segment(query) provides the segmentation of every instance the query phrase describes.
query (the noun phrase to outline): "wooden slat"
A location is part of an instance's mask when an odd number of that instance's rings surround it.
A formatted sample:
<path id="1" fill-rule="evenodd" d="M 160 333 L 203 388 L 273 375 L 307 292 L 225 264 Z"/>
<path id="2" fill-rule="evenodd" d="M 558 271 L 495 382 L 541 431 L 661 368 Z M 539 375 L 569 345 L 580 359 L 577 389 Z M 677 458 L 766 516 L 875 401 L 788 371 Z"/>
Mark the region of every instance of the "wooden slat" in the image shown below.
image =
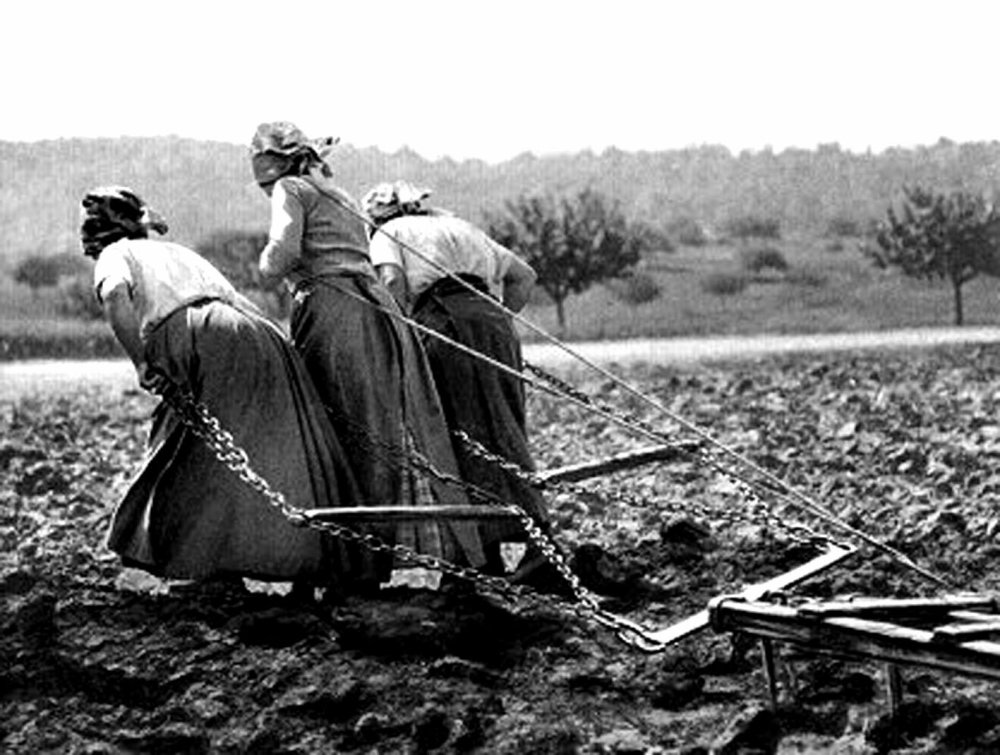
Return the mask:
<path id="1" fill-rule="evenodd" d="M 1000 618 L 996 618 L 991 622 L 975 622 L 951 624 L 935 627 L 932 631 L 932 638 L 933 642 L 952 643 L 951 644 L 992 637 L 1000 637 Z"/>
<path id="2" fill-rule="evenodd" d="M 846 601 L 832 601 L 798 606 L 799 615 L 805 617 L 826 618 L 835 616 L 882 617 L 898 620 L 909 618 L 926 618 L 945 617 L 955 610 L 994 609 L 996 605 L 995 597 L 988 595 L 965 596 L 957 595 L 932 598 L 898 599 L 858 598 Z"/>
<path id="3" fill-rule="evenodd" d="M 786 573 L 761 583 L 747 587 L 738 594 L 739 599 L 748 600 L 757 600 L 769 593 L 790 587 L 833 566 L 854 553 L 856 549 L 850 546 L 830 543 L 820 555 L 806 563 Z M 711 619 L 711 603 L 710 607 L 662 630 L 652 633 L 654 639 L 665 644 L 671 644 L 709 626 Z"/>
<path id="4" fill-rule="evenodd" d="M 986 612 L 962 610 L 948 612 L 948 618 L 955 621 L 974 622 L 988 622 L 1000 620 L 1000 614 L 993 612 Z"/>
<path id="5" fill-rule="evenodd" d="M 836 616 L 820 619 L 800 616 L 796 608 L 730 599 L 718 603 L 713 607 L 712 625 L 720 630 L 737 631 L 785 642 L 807 652 L 853 659 L 918 665 L 941 670 L 947 670 L 1000 680 L 1000 643 L 983 640 L 947 644 L 936 642 L 931 631 L 906 627 L 889 622 L 853 617 Z"/>
<path id="6" fill-rule="evenodd" d="M 686 457 L 694 446 L 674 445 L 658 445 L 623 453 L 603 459 L 556 468 L 539 472 L 539 477 L 548 482 L 575 482 L 633 468 L 658 461 L 667 461 Z"/>

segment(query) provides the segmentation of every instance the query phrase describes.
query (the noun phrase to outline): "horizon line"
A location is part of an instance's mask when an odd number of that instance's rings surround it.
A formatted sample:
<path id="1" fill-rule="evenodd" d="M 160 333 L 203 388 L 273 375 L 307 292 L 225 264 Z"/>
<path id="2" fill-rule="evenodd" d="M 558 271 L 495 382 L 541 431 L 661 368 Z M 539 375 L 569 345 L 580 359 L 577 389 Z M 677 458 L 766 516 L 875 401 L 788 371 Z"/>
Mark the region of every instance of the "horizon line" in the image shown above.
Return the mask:
<path id="1" fill-rule="evenodd" d="M 869 145 L 864 148 L 846 146 L 837 141 L 816 142 L 812 147 L 789 144 L 778 148 L 768 142 L 758 147 L 735 147 L 718 142 L 689 143 L 683 146 L 637 149 L 608 145 L 598 149 L 591 147 L 570 148 L 555 150 L 524 150 L 503 158 L 491 158 L 476 156 L 457 157 L 449 154 L 429 154 L 407 144 L 390 149 L 376 144 L 362 145 L 341 141 L 339 147 L 358 151 L 375 150 L 391 156 L 410 153 L 426 161 L 480 162 L 497 164 L 527 158 L 539 159 L 588 155 L 601 156 L 608 153 L 621 153 L 634 155 L 694 151 L 705 149 L 724 150 L 735 157 L 745 154 L 782 154 L 786 152 L 805 152 L 816 153 L 828 150 L 861 156 L 876 155 L 897 150 L 908 151 L 938 147 L 976 145 L 981 144 L 993 145 L 1000 143 L 1000 139 L 957 140 L 941 135 L 935 142 L 896 143 L 879 148 Z M 168 140 L 172 139 L 193 142 L 222 144 L 245 147 L 246 143 L 224 139 L 197 137 L 173 133 L 155 134 L 125 134 L 114 136 L 59 136 L 28 139 L 11 139 L 0 136 L 0 144 L 33 145 L 69 141 Z"/>

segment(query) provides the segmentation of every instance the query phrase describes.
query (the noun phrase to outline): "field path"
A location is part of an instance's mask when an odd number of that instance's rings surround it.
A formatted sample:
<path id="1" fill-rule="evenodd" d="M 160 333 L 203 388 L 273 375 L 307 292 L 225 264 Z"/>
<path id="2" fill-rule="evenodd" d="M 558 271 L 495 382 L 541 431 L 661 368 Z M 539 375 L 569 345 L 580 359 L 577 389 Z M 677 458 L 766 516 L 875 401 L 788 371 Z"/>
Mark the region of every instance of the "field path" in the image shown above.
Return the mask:
<path id="1" fill-rule="evenodd" d="M 588 359 L 604 365 L 642 363 L 665 364 L 750 358 L 790 352 L 820 352 L 880 348 L 923 348 L 956 343 L 985 343 L 1000 342 L 1000 327 L 966 327 L 962 328 L 932 328 L 873 332 L 802 335 L 773 335 L 646 339 L 568 344 L 573 351 Z M 531 344 L 525 347 L 525 358 L 541 365 L 565 365 L 575 361 L 572 356 L 554 344 Z"/>
<path id="2" fill-rule="evenodd" d="M 637 363 L 672 364 L 752 358 L 775 354 L 797 352 L 821 352 L 872 349 L 924 348 L 947 344 L 1000 342 L 1000 327 L 966 327 L 962 328 L 935 328 L 859 333 L 804 335 L 776 335 L 657 339 L 572 343 L 567 346 L 575 353 L 606 368 Z M 66 392 L 77 388 L 99 386 L 115 392 L 137 385 L 131 367 L 126 360 L 34 360 L 21 362 L 0 362 L 0 401 L 9 401 L 40 392 Z M 553 344 L 527 344 L 524 349 L 526 360 L 544 367 L 565 367 L 574 363 L 577 359 L 567 351 Z"/>

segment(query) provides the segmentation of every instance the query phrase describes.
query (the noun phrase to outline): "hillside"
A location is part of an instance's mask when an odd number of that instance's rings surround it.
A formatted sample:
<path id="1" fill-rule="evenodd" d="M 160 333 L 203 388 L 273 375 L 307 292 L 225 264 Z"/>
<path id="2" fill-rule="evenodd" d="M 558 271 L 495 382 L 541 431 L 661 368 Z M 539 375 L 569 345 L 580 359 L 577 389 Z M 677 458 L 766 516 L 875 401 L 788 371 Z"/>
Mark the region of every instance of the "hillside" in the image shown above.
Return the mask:
<path id="1" fill-rule="evenodd" d="M 572 191 L 588 185 L 621 202 L 628 215 L 661 224 L 681 216 L 691 217 L 712 228 L 737 215 L 757 214 L 780 219 L 783 228 L 821 231 L 832 217 L 848 217 L 861 221 L 883 215 L 887 203 L 903 184 L 914 183 L 995 191 L 1000 170 L 1000 142 L 957 144 L 943 139 L 931 147 L 889 150 L 878 154 L 854 154 L 829 144 L 815 149 L 732 153 L 724 147 L 708 146 L 652 153 L 631 153 L 610 149 L 598 155 L 588 152 L 537 157 L 528 153 L 495 166 L 481 161 L 426 160 L 408 149 L 391 154 L 343 145 L 334 165 L 343 186 L 358 196 L 377 181 L 404 178 L 435 188 L 435 201 L 474 220 L 521 193 L 540 190 Z M 31 253 L 54 253 L 76 248 L 77 203 L 84 189 L 103 182 L 132 185 L 171 220 L 173 238 L 193 245 L 217 228 L 264 228 L 267 210 L 264 197 L 251 182 L 245 145 L 163 137 L 159 138 L 74 139 L 25 143 L 0 142 L 0 267 Z"/>

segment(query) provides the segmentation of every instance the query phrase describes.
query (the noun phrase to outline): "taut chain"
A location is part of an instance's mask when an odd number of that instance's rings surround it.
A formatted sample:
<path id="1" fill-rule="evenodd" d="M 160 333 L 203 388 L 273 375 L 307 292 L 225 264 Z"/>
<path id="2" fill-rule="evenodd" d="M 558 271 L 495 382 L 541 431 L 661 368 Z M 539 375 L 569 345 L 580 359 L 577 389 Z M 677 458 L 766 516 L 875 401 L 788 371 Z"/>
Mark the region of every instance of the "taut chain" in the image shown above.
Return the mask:
<path id="1" fill-rule="evenodd" d="M 671 447 L 716 470 L 728 479 L 747 502 L 752 513 L 741 520 L 738 515 L 713 511 L 712 516 L 719 516 L 733 523 L 752 520 L 754 512 L 762 519 L 785 531 L 793 539 L 801 541 L 831 541 L 830 537 L 815 531 L 803 523 L 787 521 L 775 513 L 746 479 L 721 465 L 703 448 L 693 448 L 687 443 L 669 443 Z M 621 411 L 602 402 L 597 402 L 565 381 L 535 365 L 525 362 L 525 369 L 582 403 L 599 408 L 603 412 L 614 415 L 621 421 L 641 428 L 662 438 L 662 433 L 631 413 Z M 618 500 L 628 502 L 629 496 L 617 490 L 613 495 Z M 544 486 L 553 484 L 537 477 L 534 484 Z M 521 468 L 505 465 L 505 469 L 514 474 Z M 480 446 L 475 452 L 490 454 L 488 450 Z M 462 440 L 467 443 L 476 443 L 466 435 Z M 694 507 L 685 503 L 685 508 Z M 682 508 L 677 504 L 677 511 Z M 498 458 L 497 463 L 504 461 Z"/>
<path id="2" fill-rule="evenodd" d="M 669 502 L 663 506 L 667 511 L 689 516 L 693 511 L 707 519 L 720 519 L 733 525 L 754 521 L 754 511 L 765 522 L 786 533 L 791 540 L 805 544 L 814 544 L 818 541 L 830 541 L 829 537 L 819 533 L 802 523 L 787 521 L 773 512 L 746 484 L 739 480 L 735 480 L 744 496 L 750 499 L 752 510 L 750 515 L 744 516 L 733 510 L 711 510 L 696 502 Z M 558 491 L 574 496 L 582 494 L 594 497 L 595 491 L 578 483 L 548 480 L 536 473 L 524 469 L 519 465 L 491 451 L 464 431 L 459 430 L 452 434 L 475 456 L 500 468 L 508 474 L 540 491 Z M 649 508 L 647 503 L 619 487 L 609 490 L 603 490 L 599 495 L 608 500 L 637 509 Z"/>
<path id="3" fill-rule="evenodd" d="M 303 511 L 288 504 L 283 494 L 271 487 L 267 480 L 254 470 L 247 454 L 211 412 L 188 392 L 170 381 L 161 396 L 178 414 L 184 424 L 206 443 L 220 462 L 261 495 L 293 525 L 309 527 L 360 545 L 374 552 L 388 553 L 401 561 L 469 581 L 512 600 L 530 601 L 558 611 L 570 610 L 581 619 L 590 620 L 612 630 L 623 643 L 646 652 L 658 652 L 667 645 L 656 640 L 640 625 L 600 609 L 594 596 L 585 590 L 553 542 L 521 507 L 504 502 L 488 493 L 457 478 L 434 469 L 429 462 L 418 454 L 414 454 L 416 466 L 448 484 L 458 484 L 489 505 L 502 507 L 518 517 L 531 540 L 567 581 L 577 602 L 569 604 L 557 598 L 508 581 L 428 554 L 422 554 L 405 545 L 387 543 L 378 536 L 332 522 L 313 520 Z"/>

